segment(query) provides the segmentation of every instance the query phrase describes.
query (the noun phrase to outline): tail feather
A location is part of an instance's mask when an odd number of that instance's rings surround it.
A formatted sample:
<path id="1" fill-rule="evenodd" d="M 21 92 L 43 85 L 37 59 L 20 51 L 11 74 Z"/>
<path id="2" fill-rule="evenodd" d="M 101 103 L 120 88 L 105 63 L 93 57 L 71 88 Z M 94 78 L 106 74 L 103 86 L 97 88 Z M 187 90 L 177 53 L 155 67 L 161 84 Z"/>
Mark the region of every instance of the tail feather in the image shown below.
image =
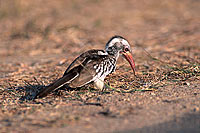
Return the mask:
<path id="1" fill-rule="evenodd" d="M 78 74 L 77 72 L 73 72 L 73 73 L 66 74 L 66 75 L 60 78 L 53 83 L 46 87 L 41 90 L 35 97 L 36 98 L 41 98 L 46 96 L 51 92 L 57 89 L 58 89 L 68 83 L 79 75 Z"/>

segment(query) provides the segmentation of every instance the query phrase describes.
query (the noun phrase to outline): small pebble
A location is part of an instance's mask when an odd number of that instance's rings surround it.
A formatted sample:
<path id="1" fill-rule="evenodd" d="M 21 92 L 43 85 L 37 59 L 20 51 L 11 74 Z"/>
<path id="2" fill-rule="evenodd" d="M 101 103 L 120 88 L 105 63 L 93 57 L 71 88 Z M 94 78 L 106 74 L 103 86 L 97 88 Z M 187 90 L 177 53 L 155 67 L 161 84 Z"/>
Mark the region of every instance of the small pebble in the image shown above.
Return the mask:
<path id="1" fill-rule="evenodd" d="M 193 111 L 196 112 L 200 111 L 199 110 L 199 107 L 194 107 Z"/>

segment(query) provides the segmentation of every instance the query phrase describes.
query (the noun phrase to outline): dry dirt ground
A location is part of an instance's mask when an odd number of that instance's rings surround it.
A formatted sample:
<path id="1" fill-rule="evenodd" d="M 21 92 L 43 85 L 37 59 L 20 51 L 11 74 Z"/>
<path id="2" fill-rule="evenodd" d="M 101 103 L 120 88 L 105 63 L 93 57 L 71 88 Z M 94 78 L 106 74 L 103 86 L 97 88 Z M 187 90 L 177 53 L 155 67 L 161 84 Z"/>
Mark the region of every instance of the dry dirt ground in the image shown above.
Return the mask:
<path id="1" fill-rule="evenodd" d="M 200 132 L 200 17 L 200 0 L 195 0 L 108 0 L 61 0 L 55 1 L 51 0 L 36 0 L 32 1 L 22 0 L 0 0 L 0 132 L 115 132 L 119 133 L 144 132 Z M 104 49 L 105 44 L 112 35 L 120 35 L 128 39 L 132 48 L 137 70 L 135 78 L 128 63 L 122 59 L 119 60 L 116 72 L 108 77 L 106 81 L 108 88 L 104 91 L 94 90 L 92 85 L 87 86 L 78 90 L 61 90 L 53 93 L 46 98 L 33 100 L 33 98 L 38 90 L 62 76 L 66 68 L 76 56 L 89 49 Z"/>

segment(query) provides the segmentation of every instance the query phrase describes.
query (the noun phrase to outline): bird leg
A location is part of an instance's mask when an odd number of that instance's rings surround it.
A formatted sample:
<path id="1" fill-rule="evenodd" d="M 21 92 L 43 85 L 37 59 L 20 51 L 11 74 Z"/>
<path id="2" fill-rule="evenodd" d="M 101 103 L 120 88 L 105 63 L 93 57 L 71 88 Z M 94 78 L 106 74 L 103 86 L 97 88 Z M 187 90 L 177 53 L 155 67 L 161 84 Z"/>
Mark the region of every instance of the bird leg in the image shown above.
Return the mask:
<path id="1" fill-rule="evenodd" d="M 95 81 L 94 80 L 94 85 L 95 89 L 98 89 L 102 91 L 104 88 L 104 81 L 100 79 L 99 79 Z"/>

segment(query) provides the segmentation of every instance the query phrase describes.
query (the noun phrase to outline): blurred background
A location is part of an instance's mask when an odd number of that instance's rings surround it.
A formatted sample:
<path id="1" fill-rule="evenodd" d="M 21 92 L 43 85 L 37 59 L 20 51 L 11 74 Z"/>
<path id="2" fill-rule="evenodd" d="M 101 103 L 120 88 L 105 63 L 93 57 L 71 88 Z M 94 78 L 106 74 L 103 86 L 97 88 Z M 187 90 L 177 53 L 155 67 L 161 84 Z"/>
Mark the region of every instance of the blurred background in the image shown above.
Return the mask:
<path id="1" fill-rule="evenodd" d="M 180 32 L 189 34 L 195 30 L 199 31 L 200 15 L 199 16 L 200 8 L 200 2 L 197 0 L 147 0 L 149 1 L 143 0 L 138 1 L 136 0 L 88 0 L 60 0 L 56 1 L 50 0 L 36 0 L 32 1 L 22 0 L 0 0 L 0 56 L 2 57 L 14 55 L 41 55 L 65 53 L 74 51 L 79 53 L 91 48 L 103 48 L 105 44 L 112 35 L 120 35 L 126 37 L 134 46 L 134 41 L 140 42 L 145 47 L 152 45 L 168 44 L 170 41 L 175 40 L 177 36 Z"/>

